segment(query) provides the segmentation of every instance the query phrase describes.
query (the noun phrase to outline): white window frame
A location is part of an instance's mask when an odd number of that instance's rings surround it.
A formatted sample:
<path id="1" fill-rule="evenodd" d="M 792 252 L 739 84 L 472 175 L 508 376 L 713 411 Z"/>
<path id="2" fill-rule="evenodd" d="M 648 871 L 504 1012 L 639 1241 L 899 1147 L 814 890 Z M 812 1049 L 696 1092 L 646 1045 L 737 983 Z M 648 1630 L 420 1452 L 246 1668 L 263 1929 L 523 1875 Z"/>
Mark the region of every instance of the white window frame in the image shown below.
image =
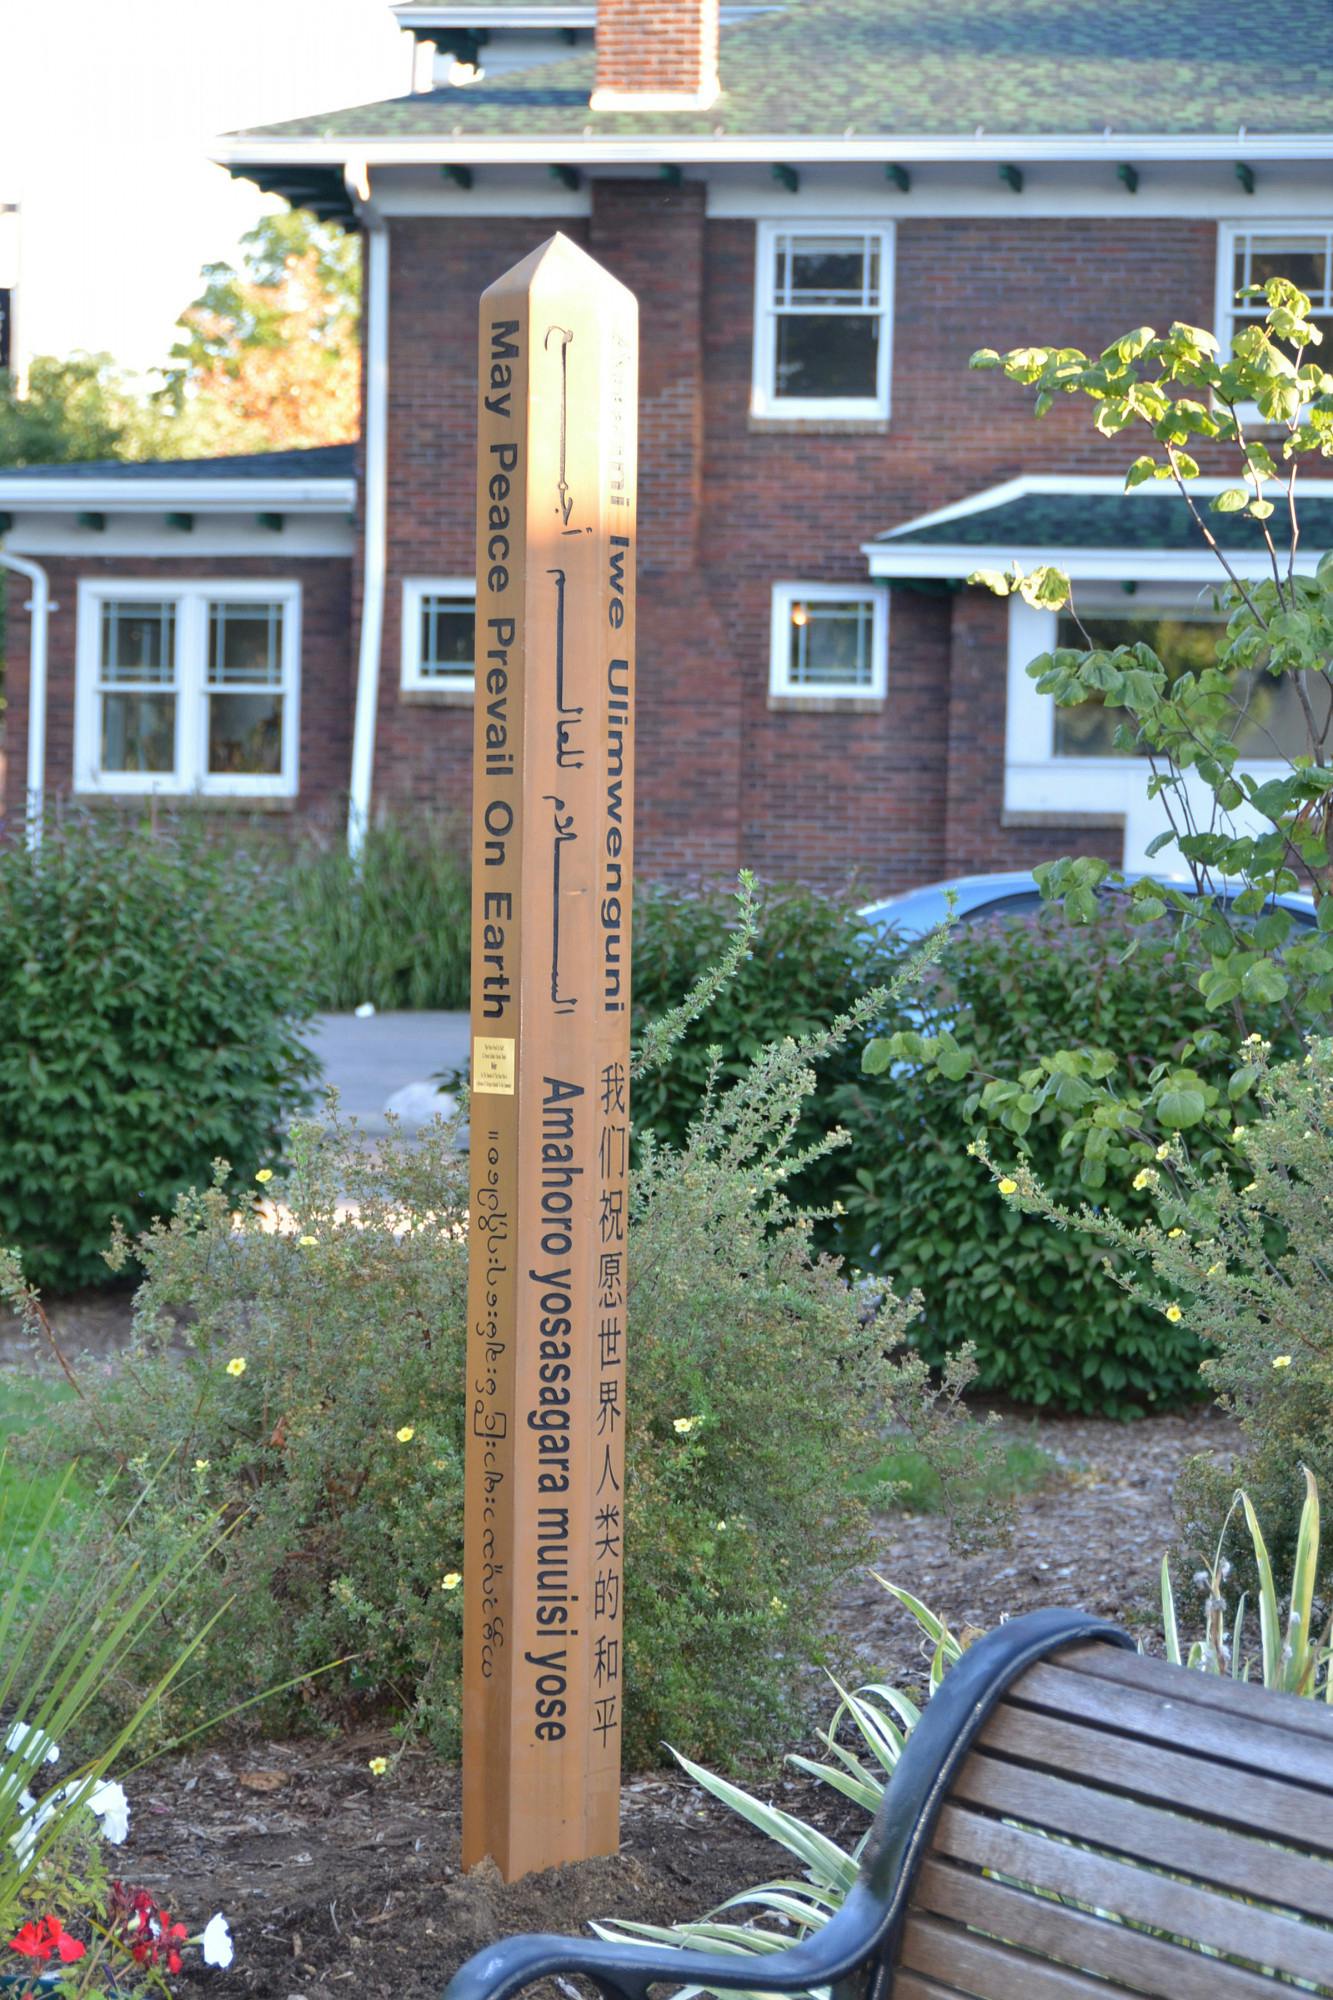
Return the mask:
<path id="1" fill-rule="evenodd" d="M 780 702 L 816 705 L 847 702 L 880 703 L 886 698 L 888 678 L 888 591 L 882 586 L 856 583 L 800 582 L 783 581 L 772 585 L 771 609 L 769 698 Z M 790 641 L 792 605 L 801 602 L 860 601 L 872 606 L 870 679 L 869 683 L 838 685 L 793 682 L 790 676 Z"/>
<path id="2" fill-rule="evenodd" d="M 1234 266 L 1238 241 L 1247 237 L 1283 238 L 1307 238 L 1322 234 L 1333 238 L 1333 217 L 1324 218 L 1231 221 L 1219 223 L 1215 296 L 1215 328 L 1220 348 L 1219 359 L 1224 362 L 1230 359 L 1231 345 L 1239 326 L 1249 322 L 1248 316 L 1238 314 L 1235 298 Z M 1250 402 L 1236 405 L 1236 413 L 1242 424 L 1267 426 L 1270 421 L 1261 416 L 1257 404 Z M 1320 359 L 1325 366 L 1333 365 L 1333 355 L 1321 348 L 1307 350 L 1307 359 Z"/>
<path id="3" fill-rule="evenodd" d="M 816 421 L 889 420 L 891 402 L 895 227 L 892 221 L 870 222 L 864 218 L 798 217 L 757 223 L 751 412 L 753 416 Z M 774 301 L 777 244 L 782 237 L 793 236 L 842 236 L 878 239 L 880 267 L 879 341 L 876 392 L 872 398 L 782 397 L 776 389 L 776 307 Z"/>
<path id="4" fill-rule="evenodd" d="M 475 694 L 475 668 L 468 673 L 428 674 L 424 673 L 420 645 L 421 609 L 425 597 L 436 596 L 463 601 L 477 608 L 477 597 L 475 577 L 413 577 L 404 579 L 402 590 L 401 646 L 401 687 L 404 692 Z"/>
<path id="5" fill-rule="evenodd" d="M 257 798 L 296 797 L 299 780 L 301 586 L 293 580 L 227 577 L 198 579 L 98 577 L 79 580 L 77 613 L 74 790 L 81 793 Z M 213 602 L 274 602 L 283 605 L 282 675 L 283 717 L 281 770 L 276 775 L 207 772 L 207 681 L 208 605 Z M 174 763 L 171 772 L 108 772 L 101 769 L 100 641 L 103 603 L 145 601 L 174 603 L 176 611 L 176 719 Z"/>

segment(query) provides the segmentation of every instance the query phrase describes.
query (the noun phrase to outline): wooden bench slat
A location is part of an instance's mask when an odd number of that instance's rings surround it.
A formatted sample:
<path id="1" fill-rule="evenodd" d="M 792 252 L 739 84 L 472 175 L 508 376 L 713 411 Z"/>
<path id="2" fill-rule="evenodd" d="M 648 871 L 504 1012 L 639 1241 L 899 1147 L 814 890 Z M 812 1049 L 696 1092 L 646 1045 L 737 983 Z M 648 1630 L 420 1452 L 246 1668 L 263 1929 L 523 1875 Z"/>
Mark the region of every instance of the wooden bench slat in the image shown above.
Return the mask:
<path id="1" fill-rule="evenodd" d="M 1243 1710 L 1265 1725 L 1318 1739 L 1333 1751 L 1333 1708 L 1320 1701 L 1298 1699 L 1255 1682 L 1235 1682 L 1226 1677 L 1181 1669 L 1163 1659 L 1101 1644 L 1081 1644 L 1064 1650 L 1058 1657 L 1061 1668 L 1099 1680 L 1153 1688 L 1179 1699 L 1230 1714 Z"/>
<path id="2" fill-rule="evenodd" d="M 1095 1839 L 1097 1844 L 1321 1919 L 1333 1923 L 1333 1865 L 1220 1827 L 1101 1791 L 1091 1809 L 1087 1786 L 976 1751 L 964 1764 L 950 1796 L 1068 1834 Z M 1290 1829 L 1291 1838 L 1300 1838 L 1300 1827 Z"/>
<path id="3" fill-rule="evenodd" d="M 943 1987 L 912 1973 L 904 1972 L 895 1979 L 892 1990 L 892 2000 L 960 2000 L 959 1991 L 956 1987 Z"/>
<path id="4" fill-rule="evenodd" d="M 1303 1847 L 1333 1854 L 1333 1799 L 1290 1784 L 1126 1738 L 1111 1736 L 1094 1728 L 1004 1703 L 998 1705 L 978 1739 L 980 1746 L 1028 1761 L 1036 1766 L 1080 1777 L 1094 1787 L 1180 1807 L 1207 1821 L 1260 1831 L 1280 1839 L 1299 1839 Z M 1096 1811 L 1095 1799 L 1089 1799 L 1089 1815 Z"/>
<path id="5" fill-rule="evenodd" d="M 926 1859 L 918 1876 L 913 1907 L 989 1933 L 1012 1945 L 1038 1952 L 1062 1964 L 1117 1980 L 1130 1992 L 1161 2000 L 1275 2000 L 1273 1982 L 1250 1971 L 1007 1886 L 933 1856 Z"/>
<path id="6" fill-rule="evenodd" d="M 1333 1791 L 1333 1744 L 1328 1748 L 1300 1732 L 1278 1728 L 1256 1720 L 1249 1709 L 1225 1711 L 1187 1701 L 1179 1683 L 1188 1681 L 1188 1674 L 1177 1670 L 1170 1691 L 1074 1674 L 1057 1665 L 1037 1665 L 1011 1691 L 1010 1699 L 1024 1706 L 1059 1715 L 1091 1721 L 1099 1727 L 1138 1736 L 1238 1766 L 1327 1791 Z"/>
<path id="7" fill-rule="evenodd" d="M 934 1851 L 980 1868 L 997 1871 L 1035 1889 L 1056 1892 L 1130 1920 L 1177 1933 L 1194 1942 L 1276 1968 L 1291 1977 L 1316 1980 L 1333 1970 L 1333 1931 L 1128 1863 L 1047 1839 L 954 1804 L 945 1805 L 935 1830 Z M 1089 1836 L 1094 1837 L 1096 1818 L 1090 1815 Z"/>
<path id="8" fill-rule="evenodd" d="M 1104 2000 L 1126 1990 L 1040 1959 L 931 1916 L 913 1914 L 905 1926 L 899 1973 L 893 1988 L 894 2000 L 901 2000 L 907 1989 L 902 1973 L 908 1971 L 934 1978 L 972 2000 Z"/>

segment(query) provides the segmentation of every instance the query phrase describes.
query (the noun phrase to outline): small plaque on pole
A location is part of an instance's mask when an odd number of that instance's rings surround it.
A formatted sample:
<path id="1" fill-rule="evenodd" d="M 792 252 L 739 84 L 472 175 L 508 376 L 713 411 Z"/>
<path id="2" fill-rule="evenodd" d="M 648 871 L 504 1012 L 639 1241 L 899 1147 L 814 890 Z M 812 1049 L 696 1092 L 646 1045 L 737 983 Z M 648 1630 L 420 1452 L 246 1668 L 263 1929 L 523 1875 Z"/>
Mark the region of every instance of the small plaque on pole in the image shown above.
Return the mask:
<path id="1" fill-rule="evenodd" d="M 480 307 L 476 695 L 473 819 L 471 1200 L 466 1409 L 463 1863 L 491 1856 L 505 1878 L 617 1850 L 619 1836 L 627 1265 L 637 363 L 637 309 L 632 295 L 572 242 L 558 234 L 486 290 Z"/>

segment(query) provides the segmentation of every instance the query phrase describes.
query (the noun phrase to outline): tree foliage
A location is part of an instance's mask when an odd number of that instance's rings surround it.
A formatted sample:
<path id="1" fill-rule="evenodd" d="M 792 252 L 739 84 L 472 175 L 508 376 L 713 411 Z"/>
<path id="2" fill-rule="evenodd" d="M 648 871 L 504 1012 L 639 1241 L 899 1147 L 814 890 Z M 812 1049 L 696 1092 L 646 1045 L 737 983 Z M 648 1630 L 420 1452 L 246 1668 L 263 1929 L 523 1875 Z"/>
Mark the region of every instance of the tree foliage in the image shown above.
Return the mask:
<path id="1" fill-rule="evenodd" d="M 357 240 L 335 225 L 294 210 L 265 218 L 243 238 L 240 268 L 221 261 L 204 267 L 202 294 L 185 310 L 167 378 L 166 398 L 187 421 L 198 451 L 220 453 L 319 445 L 353 439 L 358 430 L 360 265 Z"/>
<path id="2" fill-rule="evenodd" d="M 1039 417 L 1063 394 L 1089 397 L 1104 437 L 1143 425 L 1153 442 L 1127 469 L 1126 490 L 1157 480 L 1173 484 L 1219 565 L 1218 603 L 1228 617 L 1215 665 L 1170 676 L 1150 646 L 1058 648 L 1027 668 L 1040 690 L 1063 707 L 1096 698 L 1123 711 L 1117 746 L 1147 753 L 1150 792 L 1169 821 L 1149 854 L 1174 846 L 1192 877 L 1192 894 L 1170 879 L 1132 881 L 1096 857 L 1065 857 L 1036 871 L 1044 894 L 1076 928 L 1100 923 L 1113 899 L 1142 927 L 1172 921 L 1207 1013 L 1228 1024 L 1225 1036 L 1205 1026 L 1162 1050 L 1146 1077 L 1134 1078 L 1096 1049 L 1061 1050 L 1028 1075 L 988 1075 L 969 1051 L 934 1038 L 909 1053 L 945 1078 L 972 1076 L 981 1108 L 1022 1144 L 1034 1111 L 1054 1100 L 1067 1114 L 1066 1145 L 1081 1149 L 1084 1186 L 1102 1187 L 1109 1167 L 1151 1166 L 1159 1142 L 1181 1132 L 1203 1160 L 1226 1160 L 1256 1077 L 1255 1064 L 1238 1057 L 1219 1088 L 1203 1074 L 1214 1057 L 1277 1014 L 1291 1035 L 1328 1019 L 1333 990 L 1333 552 L 1312 573 L 1298 568 L 1300 468 L 1333 454 L 1333 377 L 1313 355 L 1322 340 L 1307 297 L 1285 278 L 1246 290 L 1267 299 L 1267 315 L 1238 333 L 1225 360 L 1212 333 L 1177 322 L 1164 335 L 1139 327 L 1093 358 L 1074 348 L 1036 347 L 974 354 L 972 364 L 1034 387 Z M 1254 688 L 1267 677 L 1294 683 L 1306 735 L 1299 755 L 1272 754 L 1280 774 L 1260 777 L 1246 767 L 1240 747 Z M 1052 609 L 1074 604 L 1069 579 L 1055 566 L 1033 572 L 979 573 L 970 580 Z M 1250 520 L 1263 573 L 1233 561 L 1208 522 L 1208 512 Z M 1231 455 L 1234 483 L 1203 505 L 1198 488 L 1200 441 Z M 1318 929 L 1298 929 L 1277 897 L 1306 887 L 1314 893 Z M 882 1071 L 908 1053 L 900 1041 L 880 1037 L 864 1053 L 867 1070 Z"/>
<path id="3" fill-rule="evenodd" d="M 77 353 L 67 357 L 41 356 L 33 358 L 24 388 L 13 375 L 0 373 L 0 465 L 11 467 L 108 459 L 140 459 L 176 455 L 172 427 L 165 414 L 137 392 L 110 355 Z"/>

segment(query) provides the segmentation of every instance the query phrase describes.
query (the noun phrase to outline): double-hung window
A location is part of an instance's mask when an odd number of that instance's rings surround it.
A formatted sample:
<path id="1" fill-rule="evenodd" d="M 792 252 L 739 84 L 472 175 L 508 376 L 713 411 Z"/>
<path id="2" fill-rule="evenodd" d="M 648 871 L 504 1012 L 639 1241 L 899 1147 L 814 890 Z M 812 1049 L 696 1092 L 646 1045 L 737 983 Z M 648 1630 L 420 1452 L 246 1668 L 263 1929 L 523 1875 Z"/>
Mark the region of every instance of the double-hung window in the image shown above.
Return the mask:
<path id="1" fill-rule="evenodd" d="M 82 791 L 288 797 L 296 792 L 300 592 L 296 584 L 236 580 L 167 585 L 160 581 L 82 581 L 79 587 L 75 784 Z"/>
<path id="2" fill-rule="evenodd" d="M 475 682 L 476 623 L 475 584 L 468 578 L 411 578 L 404 580 L 402 612 L 402 687 L 405 692 L 473 693 Z"/>
<path id="3" fill-rule="evenodd" d="M 890 405 L 893 226 L 869 227 L 831 222 L 801 225 L 761 223 L 758 228 L 752 413 L 759 416 L 817 419 L 887 419 Z"/>
<path id="4" fill-rule="evenodd" d="M 1225 224 L 1220 229 L 1216 309 L 1217 331 L 1223 358 L 1229 357 L 1232 340 L 1245 326 L 1263 322 L 1269 308 L 1265 296 L 1243 299 L 1235 295 L 1248 286 L 1264 284 L 1273 277 L 1286 277 L 1311 299 L 1310 319 L 1323 336 L 1322 344 L 1306 346 L 1302 362 L 1333 366 L 1333 226 L 1304 223 L 1265 223 L 1252 228 Z M 1255 422 L 1259 415 L 1256 405 L 1243 405 L 1237 411 L 1243 421 Z"/>
<path id="5" fill-rule="evenodd" d="M 844 700 L 878 702 L 885 696 L 887 676 L 887 601 L 883 588 L 833 584 L 782 583 L 773 587 L 769 697 L 786 705 Z"/>

